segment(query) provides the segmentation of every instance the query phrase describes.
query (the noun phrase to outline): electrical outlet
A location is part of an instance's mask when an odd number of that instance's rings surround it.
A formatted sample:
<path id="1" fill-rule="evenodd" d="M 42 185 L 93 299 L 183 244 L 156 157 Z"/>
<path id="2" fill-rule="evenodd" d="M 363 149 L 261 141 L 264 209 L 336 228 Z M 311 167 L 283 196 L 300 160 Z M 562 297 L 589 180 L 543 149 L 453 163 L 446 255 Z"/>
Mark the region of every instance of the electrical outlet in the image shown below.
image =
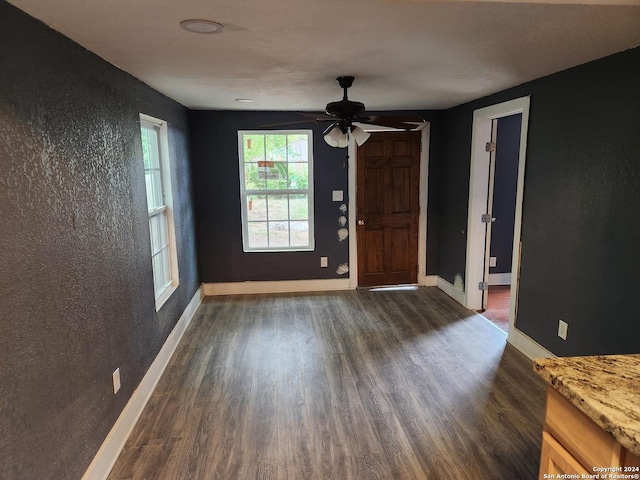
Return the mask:
<path id="1" fill-rule="evenodd" d="M 564 340 L 566 340 L 568 331 L 568 324 L 562 320 L 560 318 L 558 326 L 558 336 Z"/>
<path id="2" fill-rule="evenodd" d="M 121 387 L 120 371 L 118 367 L 112 374 L 113 388 L 114 395 L 118 392 Z"/>
<path id="3" fill-rule="evenodd" d="M 333 190 L 332 193 L 332 200 L 335 201 L 343 201 L 343 191 L 341 190 Z"/>
<path id="4" fill-rule="evenodd" d="M 497 257 L 490 257 L 489 266 L 492 267 L 496 267 L 497 261 Z"/>
<path id="5" fill-rule="evenodd" d="M 320 265 L 323 269 L 324 268 L 328 267 L 328 257 L 321 257 L 320 261 Z"/>

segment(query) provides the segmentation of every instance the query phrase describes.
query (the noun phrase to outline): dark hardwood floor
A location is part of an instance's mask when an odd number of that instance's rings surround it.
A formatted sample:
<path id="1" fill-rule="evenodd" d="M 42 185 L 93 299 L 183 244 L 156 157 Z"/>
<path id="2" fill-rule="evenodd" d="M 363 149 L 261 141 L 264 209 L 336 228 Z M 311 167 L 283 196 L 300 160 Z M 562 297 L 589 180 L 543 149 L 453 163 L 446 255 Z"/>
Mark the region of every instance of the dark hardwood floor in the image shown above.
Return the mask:
<path id="1" fill-rule="evenodd" d="M 532 371 L 531 362 L 506 343 L 504 335 L 479 316 L 463 308 L 434 287 L 410 291 L 355 291 L 307 294 L 211 297 L 205 299 L 172 359 L 108 479 L 209 479 L 334 479 L 338 480 L 361 479 L 491 479 L 528 480 L 537 478 L 544 404 L 544 384 Z"/>
<path id="2" fill-rule="evenodd" d="M 506 333 L 508 333 L 509 321 L 510 295 L 510 285 L 491 285 L 488 290 L 488 297 L 487 308 L 481 313 L 484 317 Z"/>

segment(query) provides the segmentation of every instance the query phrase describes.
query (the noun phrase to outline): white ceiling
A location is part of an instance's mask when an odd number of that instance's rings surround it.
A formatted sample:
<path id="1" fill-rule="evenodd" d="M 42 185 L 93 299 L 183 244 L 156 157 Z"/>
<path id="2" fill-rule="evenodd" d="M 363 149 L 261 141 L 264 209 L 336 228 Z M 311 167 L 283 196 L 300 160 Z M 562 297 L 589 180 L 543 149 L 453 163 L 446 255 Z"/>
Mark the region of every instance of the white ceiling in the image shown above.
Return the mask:
<path id="1" fill-rule="evenodd" d="M 186 106 L 198 109 L 296 110 L 321 111 L 327 102 L 340 99 L 341 92 L 334 79 L 341 74 L 357 77 L 348 97 L 365 103 L 368 110 L 439 109 L 454 106 L 597 58 L 640 45 L 640 0 L 555 0 L 510 1 L 337 0 L 9 0 L 13 4 L 112 63 Z M 192 18 L 210 19 L 226 25 L 224 33 L 212 35 L 192 34 L 178 27 L 181 20 Z M 244 104 L 234 101 L 238 98 L 252 98 L 253 103 Z"/>

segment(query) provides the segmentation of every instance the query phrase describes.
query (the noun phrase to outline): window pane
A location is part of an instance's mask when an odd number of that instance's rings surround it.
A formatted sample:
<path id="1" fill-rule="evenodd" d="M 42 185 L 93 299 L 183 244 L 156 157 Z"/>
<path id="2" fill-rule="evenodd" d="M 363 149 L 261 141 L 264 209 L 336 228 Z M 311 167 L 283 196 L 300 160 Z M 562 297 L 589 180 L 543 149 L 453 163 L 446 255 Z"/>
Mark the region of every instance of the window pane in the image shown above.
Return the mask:
<path id="1" fill-rule="evenodd" d="M 160 293 L 164 284 L 163 279 L 164 278 L 163 265 L 161 255 L 158 254 L 153 257 L 153 268 L 154 284 L 154 288 L 156 296 Z"/>
<path id="2" fill-rule="evenodd" d="M 287 141 L 287 135 L 277 135 L 269 134 L 265 135 L 266 149 L 266 156 L 265 160 L 269 161 L 278 162 L 285 162 L 287 159 L 286 153 Z"/>
<path id="3" fill-rule="evenodd" d="M 268 247 L 267 232 L 267 222 L 249 222 L 248 225 L 249 248 L 264 248 Z"/>
<path id="4" fill-rule="evenodd" d="M 277 180 L 267 180 L 267 189 L 270 190 L 286 190 L 287 188 L 287 184 L 286 175 L 284 178 Z"/>
<path id="5" fill-rule="evenodd" d="M 305 194 L 301 194 L 297 195 L 289 195 L 290 220 L 306 220 L 309 218 L 308 213 L 308 196 Z"/>
<path id="6" fill-rule="evenodd" d="M 166 211 L 163 211 L 156 216 L 158 220 L 158 224 L 159 238 L 158 236 L 159 249 L 165 249 L 168 245 L 168 231 L 167 216 Z"/>
<path id="7" fill-rule="evenodd" d="M 266 187 L 266 182 L 264 178 L 259 178 L 259 170 L 263 169 L 259 168 L 257 163 L 248 163 L 244 165 L 245 173 L 245 190 L 264 190 Z"/>
<path id="8" fill-rule="evenodd" d="M 160 171 L 158 170 L 149 170 L 145 172 L 145 178 L 147 194 L 147 206 L 150 211 L 163 205 L 162 186 Z"/>
<path id="9" fill-rule="evenodd" d="M 154 208 L 161 207 L 164 203 L 162 190 L 162 186 L 161 175 L 160 170 L 152 170 L 153 194 L 154 201 L 155 203 L 153 204 Z"/>
<path id="10" fill-rule="evenodd" d="M 143 155 L 144 168 L 147 169 L 151 168 L 151 161 L 150 146 L 149 137 L 150 133 L 148 127 L 141 127 L 141 135 Z"/>
<path id="11" fill-rule="evenodd" d="M 291 240 L 291 246 L 307 246 L 309 243 L 309 226 L 308 222 L 296 221 L 290 222 Z"/>
<path id="12" fill-rule="evenodd" d="M 151 250 L 151 254 L 154 255 L 158 252 L 159 248 L 157 240 L 158 237 L 157 226 L 158 221 L 156 216 L 152 216 L 154 217 L 149 217 L 149 228 L 150 232 Z"/>
<path id="13" fill-rule="evenodd" d="M 256 162 L 265 160 L 264 155 L 264 135 L 243 135 L 243 144 L 244 162 Z"/>
<path id="14" fill-rule="evenodd" d="M 289 162 L 308 162 L 308 141 L 306 135 L 288 135 L 288 158 Z"/>
<path id="15" fill-rule="evenodd" d="M 253 222 L 251 221 L 267 220 L 267 207 L 266 196 L 262 195 L 247 195 L 247 217 L 248 221 Z"/>
<path id="16" fill-rule="evenodd" d="M 146 169 L 151 168 L 159 168 L 159 155 L 158 132 L 154 127 L 143 126 L 141 129 L 144 165 Z"/>
<path id="17" fill-rule="evenodd" d="M 163 287 L 167 286 L 171 281 L 171 271 L 170 262 L 168 248 L 164 248 L 160 256 L 162 257 L 163 269 L 164 276 L 163 279 Z"/>
<path id="18" fill-rule="evenodd" d="M 269 222 L 269 247 L 289 247 L 289 231 L 288 222 L 284 221 L 285 222 Z"/>
<path id="19" fill-rule="evenodd" d="M 289 217 L 288 212 L 288 200 L 287 195 L 268 195 L 268 220 L 272 221 L 277 220 L 288 220 Z"/>
<path id="20" fill-rule="evenodd" d="M 289 189 L 307 189 L 309 185 L 308 178 L 308 163 L 288 163 L 288 169 Z"/>
<path id="21" fill-rule="evenodd" d="M 155 205 L 154 195 L 153 190 L 153 180 L 151 172 L 147 171 L 146 170 L 145 175 L 146 192 L 147 198 L 147 204 L 148 210 L 153 210 Z"/>
<path id="22" fill-rule="evenodd" d="M 267 189 L 273 190 L 274 189 L 278 189 L 280 190 L 287 189 L 287 162 L 268 162 L 268 167 L 263 169 L 264 173 L 267 180 Z"/>

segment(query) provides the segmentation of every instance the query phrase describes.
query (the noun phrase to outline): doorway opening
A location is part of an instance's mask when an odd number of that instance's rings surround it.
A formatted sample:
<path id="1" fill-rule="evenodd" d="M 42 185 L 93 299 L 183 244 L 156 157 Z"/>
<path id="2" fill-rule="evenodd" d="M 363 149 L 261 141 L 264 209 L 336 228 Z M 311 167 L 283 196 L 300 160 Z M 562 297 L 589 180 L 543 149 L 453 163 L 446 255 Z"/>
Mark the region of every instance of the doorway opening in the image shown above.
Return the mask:
<path id="1" fill-rule="evenodd" d="M 467 245 L 465 304 L 467 308 L 491 315 L 491 310 L 496 310 L 495 316 L 499 316 L 501 327 L 508 332 L 509 340 L 516 335 L 517 300 L 519 283 L 520 243 L 527 131 L 528 127 L 529 97 L 524 97 L 474 111 L 473 121 Z M 511 143 L 510 147 L 502 145 L 503 152 L 512 155 L 511 163 L 505 159 L 509 171 L 508 175 L 503 172 L 500 163 L 500 126 L 503 130 L 503 139 Z M 502 178 L 506 176 L 514 180 L 515 185 Z M 502 183 L 510 183 L 505 188 Z"/>
<path id="2" fill-rule="evenodd" d="M 483 316 L 501 329 L 504 333 L 508 333 L 514 230 L 520 137 L 522 113 L 493 119 L 491 141 L 489 146 L 490 154 L 489 180 L 487 204 L 487 219 L 491 220 L 487 225 L 485 243 L 485 280 L 487 284 L 487 290 L 483 290 Z"/>

